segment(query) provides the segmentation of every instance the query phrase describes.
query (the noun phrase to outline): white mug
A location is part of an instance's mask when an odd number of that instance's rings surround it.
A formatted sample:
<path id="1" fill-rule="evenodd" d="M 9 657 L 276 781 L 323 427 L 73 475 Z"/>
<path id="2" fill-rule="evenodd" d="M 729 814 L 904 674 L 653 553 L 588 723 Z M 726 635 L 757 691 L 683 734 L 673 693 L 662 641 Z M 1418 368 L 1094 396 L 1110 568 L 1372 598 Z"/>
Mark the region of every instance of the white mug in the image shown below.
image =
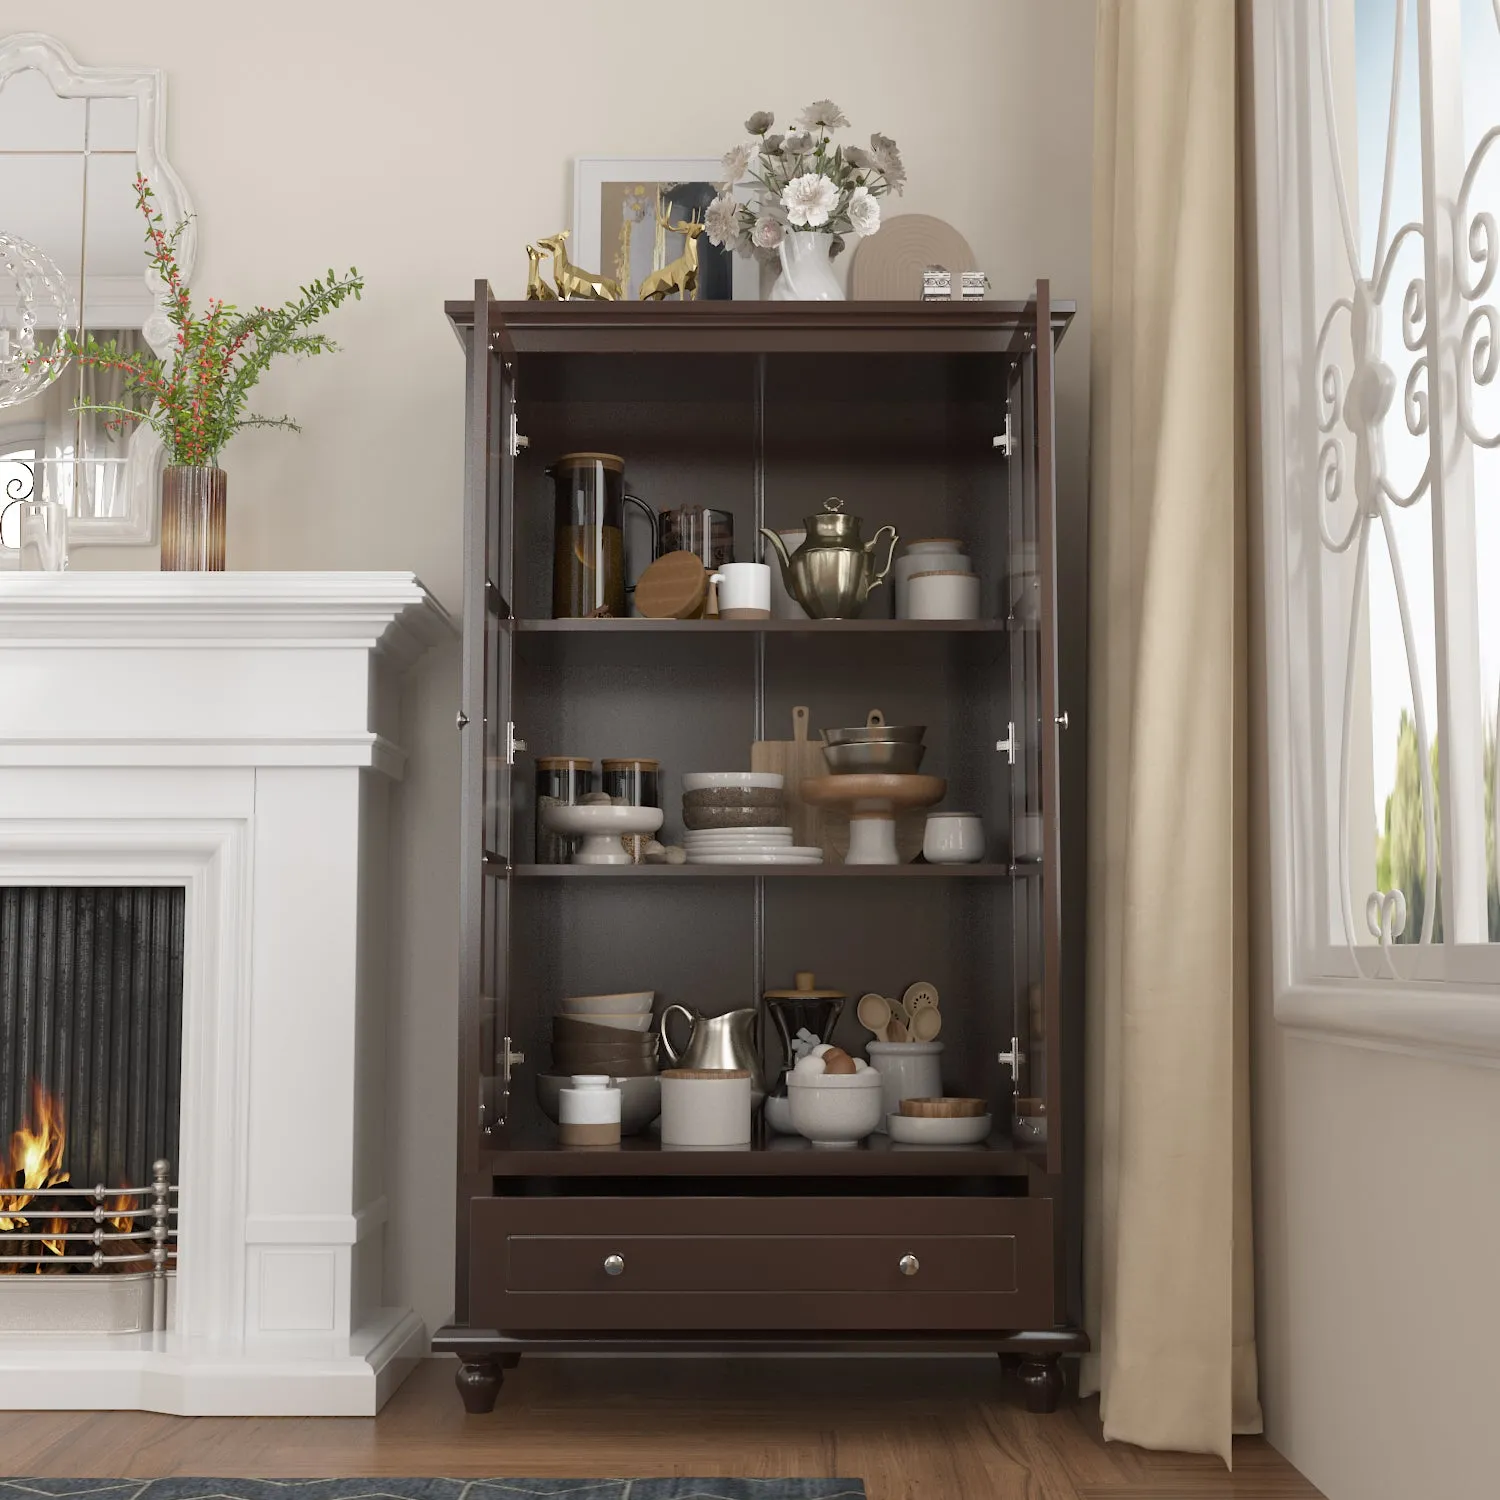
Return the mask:
<path id="1" fill-rule="evenodd" d="M 906 590 L 907 618 L 914 620 L 971 620 L 979 618 L 980 580 L 975 573 L 952 570 L 914 572 L 907 581 Z"/>
<path id="2" fill-rule="evenodd" d="M 928 814 L 924 832 L 923 857 L 930 864 L 955 864 L 980 862 L 984 857 L 985 845 L 982 823 L 977 815 L 965 812 L 937 812 Z"/>
<path id="3" fill-rule="evenodd" d="M 719 616 L 724 619 L 769 619 L 771 611 L 771 568 L 765 563 L 726 563 L 711 575 L 711 581 L 718 585 Z"/>

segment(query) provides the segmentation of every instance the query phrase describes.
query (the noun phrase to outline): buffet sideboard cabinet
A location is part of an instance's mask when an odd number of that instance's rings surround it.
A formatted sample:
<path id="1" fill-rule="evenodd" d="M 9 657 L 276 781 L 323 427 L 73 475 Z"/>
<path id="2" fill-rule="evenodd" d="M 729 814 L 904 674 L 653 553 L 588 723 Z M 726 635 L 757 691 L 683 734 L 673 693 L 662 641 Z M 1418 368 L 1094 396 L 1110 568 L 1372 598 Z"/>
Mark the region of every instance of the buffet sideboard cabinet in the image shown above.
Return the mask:
<path id="1" fill-rule="evenodd" d="M 1085 1350 L 1078 1296 L 1079 1001 L 1061 985 L 1063 945 L 1082 944 L 1080 881 L 1063 888 L 1059 759 L 1070 711 L 1058 667 L 1058 595 L 1053 356 L 1074 312 L 1040 283 L 1023 303 L 503 303 L 480 281 L 473 300 L 445 308 L 468 358 L 462 689 L 462 890 L 456 1319 L 433 1344 L 459 1356 L 458 1386 L 470 1411 L 492 1408 L 507 1370 L 527 1351 L 990 1350 L 1018 1374 L 1033 1409 L 1051 1410 L 1063 1390 L 1059 1357 Z M 987 1099 L 995 1128 L 979 1145 L 922 1148 L 874 1136 L 854 1150 L 821 1150 L 758 1125 L 748 1148 L 676 1152 L 648 1133 L 606 1149 L 565 1149 L 535 1099 L 559 997 L 647 989 L 710 1014 L 753 1005 L 802 969 L 852 996 L 835 1039 L 859 1052 L 853 996 L 930 980 L 942 995 L 945 1090 Z M 752 741 L 788 738 L 795 705 L 819 727 L 861 723 L 878 706 L 889 723 L 927 725 L 928 770 L 948 778 L 945 806 L 979 813 L 987 836 L 985 860 L 965 865 L 587 865 L 536 863 L 533 756 L 658 758 L 669 831 L 677 825 L 683 771 L 748 768 Z M 738 560 L 760 558 L 759 528 L 794 529 L 833 494 L 872 531 L 889 522 L 906 538 L 961 537 L 983 582 L 979 620 L 895 620 L 878 590 L 856 620 L 552 619 L 552 459 L 579 449 L 623 456 L 629 489 L 658 508 L 700 504 L 732 512 Z"/>

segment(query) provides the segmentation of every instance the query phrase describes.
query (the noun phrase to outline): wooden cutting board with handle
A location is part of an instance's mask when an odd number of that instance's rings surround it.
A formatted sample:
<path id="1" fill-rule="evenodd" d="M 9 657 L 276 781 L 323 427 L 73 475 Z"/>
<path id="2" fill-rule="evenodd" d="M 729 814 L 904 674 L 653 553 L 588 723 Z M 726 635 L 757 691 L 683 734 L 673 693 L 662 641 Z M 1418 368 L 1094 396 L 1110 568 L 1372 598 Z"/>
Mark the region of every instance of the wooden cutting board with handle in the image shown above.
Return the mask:
<path id="1" fill-rule="evenodd" d="M 821 734 L 815 739 L 809 739 L 810 709 L 806 706 L 797 706 L 792 709 L 792 739 L 788 741 L 770 740 L 753 742 L 751 754 L 751 770 L 758 772 L 780 773 L 784 778 L 787 802 L 788 822 L 792 829 L 793 844 L 800 846 L 824 846 L 823 832 L 824 810 L 804 804 L 799 793 L 802 779 L 828 775 Z"/>

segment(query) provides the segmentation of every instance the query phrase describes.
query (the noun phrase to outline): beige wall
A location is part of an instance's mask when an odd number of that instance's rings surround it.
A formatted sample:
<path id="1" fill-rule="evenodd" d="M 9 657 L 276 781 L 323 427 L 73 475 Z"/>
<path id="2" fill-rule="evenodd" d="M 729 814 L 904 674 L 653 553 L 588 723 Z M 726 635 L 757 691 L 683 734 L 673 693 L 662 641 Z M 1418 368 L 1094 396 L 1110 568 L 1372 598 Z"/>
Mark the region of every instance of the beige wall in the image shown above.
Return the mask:
<path id="1" fill-rule="evenodd" d="M 438 0 L 424 6 L 273 0 L 230 6 L 171 0 L 8 0 L 4 27 L 54 33 L 86 64 L 156 64 L 169 76 L 168 148 L 201 214 L 197 284 L 240 303 L 280 300 L 308 275 L 355 263 L 370 291 L 331 325 L 346 353 L 277 372 L 264 386 L 260 409 L 297 415 L 305 435 L 251 434 L 228 449 L 232 568 L 412 568 L 453 611 L 460 605 L 462 361 L 440 306 L 486 275 L 500 297 L 521 293 L 526 239 L 566 224 L 571 212 L 570 159 L 579 154 L 712 155 L 733 144 L 750 109 L 770 106 L 783 119 L 814 97 L 833 96 L 865 134 L 878 128 L 901 141 L 912 183 L 900 208 L 939 214 L 963 229 L 1000 295 L 1021 295 L 1037 276 L 1051 276 L 1057 296 L 1084 298 L 1088 282 L 1093 0 L 828 0 L 796 7 Z M 452 1165 L 456 963 L 456 651 L 421 669 L 408 692 L 408 738 L 414 753 L 399 826 L 397 1006 L 392 1025 L 389 1293 L 435 1325 L 451 1313 Z M 1062 486 L 1076 505 L 1085 479 L 1087 325 L 1079 323 L 1059 357 Z M 78 557 L 76 566 L 154 566 L 152 555 L 108 548 Z"/>
<path id="2" fill-rule="evenodd" d="M 1494 1330 L 1500 1326 L 1500 1217 L 1500 1079 L 1491 1069 L 1454 1065 L 1278 1034 L 1268 1021 L 1261 1030 L 1259 1153 L 1260 1356 L 1267 1435 L 1332 1500 L 1489 1500 L 1496 1494 L 1500 1455 Z"/>

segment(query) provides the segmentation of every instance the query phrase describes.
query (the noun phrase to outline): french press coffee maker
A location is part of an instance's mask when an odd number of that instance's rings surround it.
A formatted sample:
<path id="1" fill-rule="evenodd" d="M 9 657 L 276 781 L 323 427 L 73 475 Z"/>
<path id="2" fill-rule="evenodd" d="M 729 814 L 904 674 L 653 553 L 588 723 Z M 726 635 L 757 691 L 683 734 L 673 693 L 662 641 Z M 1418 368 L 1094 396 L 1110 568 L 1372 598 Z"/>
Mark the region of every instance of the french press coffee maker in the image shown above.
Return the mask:
<path id="1" fill-rule="evenodd" d="M 624 617 L 626 613 L 627 580 L 624 517 L 626 504 L 634 505 L 646 516 L 650 529 L 650 562 L 657 554 L 658 526 L 656 514 L 646 502 L 626 490 L 623 459 L 608 453 L 582 452 L 563 455 L 544 471 L 553 480 L 555 499 L 553 618 Z"/>

